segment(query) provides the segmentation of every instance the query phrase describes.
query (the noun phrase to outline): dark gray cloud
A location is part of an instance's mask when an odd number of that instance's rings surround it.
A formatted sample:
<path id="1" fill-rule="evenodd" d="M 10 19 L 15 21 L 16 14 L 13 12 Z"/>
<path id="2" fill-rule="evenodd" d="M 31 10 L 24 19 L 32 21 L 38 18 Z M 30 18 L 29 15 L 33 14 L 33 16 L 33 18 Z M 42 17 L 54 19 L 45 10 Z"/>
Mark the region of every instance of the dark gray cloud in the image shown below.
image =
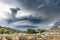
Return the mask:
<path id="1" fill-rule="evenodd" d="M 25 6 L 28 8 L 33 8 L 34 9 L 41 4 L 45 3 L 44 2 L 44 0 L 17 0 L 20 2 Z"/>
<path id="2" fill-rule="evenodd" d="M 58 5 L 59 7 L 60 1 L 60 0 L 18 0 L 19 2 L 23 2 L 21 3 L 27 6 L 25 7 L 35 8 L 42 4 L 44 4 L 45 6 L 49 5 L 47 6 L 51 5 L 50 6 Z"/>
<path id="3" fill-rule="evenodd" d="M 26 17 L 28 16 L 24 16 L 20 18 L 10 19 L 6 21 L 9 23 L 21 21 L 27 20 L 28 21 L 34 24 L 40 24 L 38 23 L 42 22 L 42 18 L 38 17 L 40 18 L 34 17 L 32 15 L 30 16 Z"/>
<path id="4" fill-rule="evenodd" d="M 45 16 L 43 17 L 47 16 L 48 18 L 47 17 L 47 21 L 49 17 L 50 20 L 52 16 L 53 17 L 55 17 L 51 19 L 57 18 L 58 15 L 59 17 L 60 13 L 60 7 L 59 3 L 60 5 L 60 0 L 17 0 L 19 1 L 24 5 L 22 6 L 26 6 L 26 10 L 28 7 L 28 11 L 29 9 L 33 9 L 37 11 L 36 15 L 37 13 L 37 16 L 42 14 L 42 17 Z"/>
<path id="5" fill-rule="evenodd" d="M 60 26 L 60 21 L 59 21 L 54 24 L 56 26 Z"/>
<path id="6" fill-rule="evenodd" d="M 12 19 L 8 19 L 7 22 L 10 23 L 14 22 L 27 20 L 28 21 L 32 23 L 37 24 L 41 22 L 42 20 L 42 18 L 40 17 L 35 17 L 32 15 L 28 16 L 24 16 L 20 18 L 16 18 L 15 16 L 20 9 L 21 8 L 10 8 L 10 9 L 12 13 Z"/>
<path id="7" fill-rule="evenodd" d="M 21 9 L 19 8 L 10 8 L 10 9 L 13 15 L 14 12 L 15 14 Z"/>
<path id="8" fill-rule="evenodd" d="M 25 11 L 27 10 L 30 11 L 31 10 L 32 13 L 34 9 L 35 12 L 30 14 L 32 14 L 32 16 L 30 15 L 29 16 L 23 16 L 23 17 L 17 18 L 15 16 L 20 9 L 20 8 L 11 8 L 10 10 L 11 10 L 12 13 L 12 19 L 11 18 L 6 20 L 9 23 L 14 23 L 19 21 L 25 21 L 25 20 L 31 23 L 30 24 L 32 23 L 32 25 L 34 24 L 37 25 L 38 27 L 41 28 L 40 26 L 42 26 L 42 28 L 54 23 L 53 24 L 56 23 L 55 25 L 60 25 L 59 22 L 60 21 L 60 0 L 17 0 L 17 1 L 15 1 L 14 3 L 17 3 L 19 5 L 19 7 L 21 7 L 22 12 L 24 9 Z M 30 26 L 26 26 L 24 25 L 22 27 L 24 27 L 25 28 L 26 27 L 27 28 L 27 27 L 30 28 Z M 18 27 L 20 27 L 20 25 L 17 25 Z M 56 21 L 58 21 L 57 24 Z M 10 1 L 9 1 L 10 2 Z M 16 5 L 17 6 L 17 5 Z M 24 13 L 23 13 L 24 14 Z M 28 13 L 27 13 L 28 14 Z M 27 24 L 28 25 L 28 24 Z M 24 27 L 25 26 L 25 27 Z M 32 27 L 32 26 L 31 27 Z"/>
<path id="9" fill-rule="evenodd" d="M 59 18 L 60 17 L 60 5 L 59 4 L 60 4 L 60 0 L 18 0 L 18 2 L 21 2 L 22 3 L 24 8 L 28 9 L 28 10 L 31 9 L 32 10 L 38 11 L 36 12 L 37 15 L 36 16 L 38 16 L 38 17 L 33 17 L 34 14 L 36 13 L 33 13 L 33 15 L 32 16 L 28 16 L 28 17 L 27 16 L 23 16 L 22 18 L 17 18 L 13 20 L 10 19 L 10 20 L 8 20 L 8 23 L 11 23 L 11 22 L 23 21 L 26 20 L 34 24 L 40 24 L 43 25 L 44 24 L 46 25 L 47 24 L 60 20 Z M 42 16 L 39 16 L 40 15 L 42 14 Z M 14 11 L 12 11 L 13 13 Z M 41 17 L 43 17 L 42 19 Z M 16 13 L 16 12 L 15 12 Z M 41 23 L 42 23 L 42 24 Z M 40 25 L 39 25 L 40 26 Z"/>
<path id="10" fill-rule="evenodd" d="M 14 20 L 15 16 L 20 9 L 21 8 L 10 8 L 10 9 L 12 13 L 12 17 Z"/>
<path id="11" fill-rule="evenodd" d="M 29 25 L 17 25 L 16 28 L 37 28 L 37 26 Z"/>

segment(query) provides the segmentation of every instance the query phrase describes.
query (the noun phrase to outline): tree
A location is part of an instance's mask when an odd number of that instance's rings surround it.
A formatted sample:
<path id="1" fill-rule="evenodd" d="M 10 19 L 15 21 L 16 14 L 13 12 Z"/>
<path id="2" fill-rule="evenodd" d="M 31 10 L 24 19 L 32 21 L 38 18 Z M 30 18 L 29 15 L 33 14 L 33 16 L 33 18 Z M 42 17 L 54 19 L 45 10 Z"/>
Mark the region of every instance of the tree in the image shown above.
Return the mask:
<path id="1" fill-rule="evenodd" d="M 26 33 L 32 34 L 36 33 L 36 30 L 32 29 L 28 29 L 27 28 Z"/>
<path id="2" fill-rule="evenodd" d="M 1 30 L 3 29 L 0 29 L 0 34 L 4 34 L 5 29 Z"/>
<path id="3" fill-rule="evenodd" d="M 42 29 L 41 31 L 40 29 L 40 33 L 42 33 L 46 31 L 47 30 Z"/>
<path id="4" fill-rule="evenodd" d="M 0 34 L 10 34 L 12 32 L 10 30 L 2 29 L 0 29 Z"/>
<path id="5" fill-rule="evenodd" d="M 4 33 L 5 34 L 10 34 L 10 31 L 9 30 L 5 30 Z"/>
<path id="6" fill-rule="evenodd" d="M 37 32 L 42 33 L 46 31 L 45 29 L 37 29 Z"/>

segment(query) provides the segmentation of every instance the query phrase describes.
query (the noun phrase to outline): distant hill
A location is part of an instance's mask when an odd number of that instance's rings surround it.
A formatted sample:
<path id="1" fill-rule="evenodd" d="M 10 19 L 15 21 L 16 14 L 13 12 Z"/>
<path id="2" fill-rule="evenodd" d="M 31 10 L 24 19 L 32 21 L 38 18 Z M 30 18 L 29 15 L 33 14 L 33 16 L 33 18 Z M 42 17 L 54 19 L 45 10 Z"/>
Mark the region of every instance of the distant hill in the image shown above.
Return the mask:
<path id="1" fill-rule="evenodd" d="M 52 30 L 60 32 L 60 27 L 56 26 L 54 26 L 49 30 Z"/>
<path id="2" fill-rule="evenodd" d="M 3 32 L 8 31 L 12 33 L 19 33 L 23 32 L 23 31 L 11 28 L 7 27 L 4 27 L 0 26 L 0 33 Z"/>

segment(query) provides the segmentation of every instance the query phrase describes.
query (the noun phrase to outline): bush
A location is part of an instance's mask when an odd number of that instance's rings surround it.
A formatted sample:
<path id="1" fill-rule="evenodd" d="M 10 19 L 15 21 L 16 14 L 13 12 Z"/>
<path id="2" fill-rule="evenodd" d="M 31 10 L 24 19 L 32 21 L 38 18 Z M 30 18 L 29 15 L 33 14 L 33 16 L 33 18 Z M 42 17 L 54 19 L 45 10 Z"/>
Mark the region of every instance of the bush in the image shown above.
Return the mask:
<path id="1" fill-rule="evenodd" d="M 26 33 L 31 34 L 37 33 L 36 32 L 36 30 L 32 29 L 28 29 L 27 28 Z"/>

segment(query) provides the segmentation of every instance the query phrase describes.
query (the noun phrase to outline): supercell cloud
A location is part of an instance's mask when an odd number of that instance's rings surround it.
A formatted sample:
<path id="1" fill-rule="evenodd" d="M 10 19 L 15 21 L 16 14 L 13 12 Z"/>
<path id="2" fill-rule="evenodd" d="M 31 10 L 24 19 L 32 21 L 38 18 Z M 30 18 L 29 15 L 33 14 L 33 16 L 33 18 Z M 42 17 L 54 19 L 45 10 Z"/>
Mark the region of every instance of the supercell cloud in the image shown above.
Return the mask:
<path id="1" fill-rule="evenodd" d="M 13 1 L 9 0 L 0 0 L 0 25 L 8 27 L 15 28 L 20 30 L 21 28 L 23 31 L 23 27 L 24 29 L 29 28 L 41 28 L 48 29 L 52 27 L 50 26 L 56 25 L 60 25 L 59 22 L 60 24 L 60 0 L 11 0 Z"/>

